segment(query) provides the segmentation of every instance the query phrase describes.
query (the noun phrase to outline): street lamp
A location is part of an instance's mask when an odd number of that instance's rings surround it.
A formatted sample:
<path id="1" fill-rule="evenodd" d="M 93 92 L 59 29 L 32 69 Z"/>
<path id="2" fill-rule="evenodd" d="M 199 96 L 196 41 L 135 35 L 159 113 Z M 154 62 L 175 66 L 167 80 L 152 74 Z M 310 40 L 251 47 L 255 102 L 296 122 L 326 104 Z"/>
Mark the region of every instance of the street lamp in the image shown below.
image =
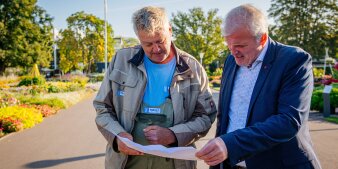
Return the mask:
<path id="1" fill-rule="evenodd" d="M 199 53 L 200 58 L 200 62 L 203 67 L 203 61 L 204 53 L 200 52 L 202 53 Z"/>
<path id="2" fill-rule="evenodd" d="M 104 52 L 105 56 L 105 70 L 104 72 L 108 71 L 107 70 L 107 0 L 104 0 L 104 16 L 105 26 L 105 30 L 104 34 L 105 38 L 104 41 L 105 39 L 105 44 L 104 49 L 105 47 L 105 54 Z"/>
<path id="3" fill-rule="evenodd" d="M 53 49 L 54 63 L 54 70 L 58 69 L 57 68 L 57 55 L 56 57 L 57 54 L 57 50 L 56 52 L 57 48 L 57 43 L 56 45 L 57 37 L 57 31 L 55 27 L 53 30 L 53 41 L 54 39 Z"/>

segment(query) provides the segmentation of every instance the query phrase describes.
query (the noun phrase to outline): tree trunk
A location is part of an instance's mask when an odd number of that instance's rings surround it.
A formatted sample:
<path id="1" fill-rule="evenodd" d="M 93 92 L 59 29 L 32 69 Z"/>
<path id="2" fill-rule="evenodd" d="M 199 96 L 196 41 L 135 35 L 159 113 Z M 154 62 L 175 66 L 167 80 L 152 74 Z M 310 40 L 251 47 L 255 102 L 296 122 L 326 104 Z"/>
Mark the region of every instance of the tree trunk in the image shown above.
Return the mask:
<path id="1" fill-rule="evenodd" d="M 5 65 L 4 61 L 0 60 L 0 75 L 4 75 L 2 74 L 4 73 L 6 68 Z"/>

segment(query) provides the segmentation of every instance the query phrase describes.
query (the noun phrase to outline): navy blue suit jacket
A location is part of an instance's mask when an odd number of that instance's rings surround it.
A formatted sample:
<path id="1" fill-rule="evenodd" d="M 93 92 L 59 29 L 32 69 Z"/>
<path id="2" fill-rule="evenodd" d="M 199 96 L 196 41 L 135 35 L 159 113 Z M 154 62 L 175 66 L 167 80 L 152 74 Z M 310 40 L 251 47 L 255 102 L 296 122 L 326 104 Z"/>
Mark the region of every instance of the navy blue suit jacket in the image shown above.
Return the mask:
<path id="1" fill-rule="evenodd" d="M 225 168 L 233 166 L 239 162 L 245 160 L 248 169 L 270 169 L 313 168 L 320 169 L 320 165 L 313 150 L 307 122 L 310 108 L 310 104 L 313 87 L 313 82 L 312 63 L 311 56 L 300 48 L 284 45 L 269 39 L 267 52 L 264 59 L 251 97 L 246 124 L 246 128 L 237 130 L 233 132 L 226 134 L 228 123 L 228 114 L 233 84 L 238 67 L 233 56 L 229 55 L 225 62 L 223 71 L 219 103 L 219 108 L 218 121 L 216 135 L 220 137 L 226 144 L 228 151 L 228 159 L 223 163 Z M 220 168 L 219 165 L 210 168 Z"/>

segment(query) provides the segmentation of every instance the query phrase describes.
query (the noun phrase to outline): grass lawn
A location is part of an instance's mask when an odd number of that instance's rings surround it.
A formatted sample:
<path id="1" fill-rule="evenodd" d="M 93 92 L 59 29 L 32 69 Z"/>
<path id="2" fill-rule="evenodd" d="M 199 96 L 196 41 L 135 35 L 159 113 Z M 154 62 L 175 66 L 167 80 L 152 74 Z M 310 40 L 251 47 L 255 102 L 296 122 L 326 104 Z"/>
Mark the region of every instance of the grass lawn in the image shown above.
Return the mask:
<path id="1" fill-rule="evenodd" d="M 330 116 L 332 117 L 329 117 L 325 118 L 326 121 L 338 124 L 338 117 Z"/>

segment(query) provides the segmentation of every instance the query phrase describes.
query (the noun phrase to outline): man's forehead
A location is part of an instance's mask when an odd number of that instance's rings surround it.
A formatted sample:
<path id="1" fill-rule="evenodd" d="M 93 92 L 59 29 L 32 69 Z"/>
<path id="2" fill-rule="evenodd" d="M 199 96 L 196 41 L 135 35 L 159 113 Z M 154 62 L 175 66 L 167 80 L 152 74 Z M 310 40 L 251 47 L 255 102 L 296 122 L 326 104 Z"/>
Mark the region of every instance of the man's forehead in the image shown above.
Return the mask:
<path id="1" fill-rule="evenodd" d="M 224 36 L 225 41 L 234 41 L 238 42 L 243 41 L 251 40 L 255 39 L 255 36 L 251 35 L 253 34 L 247 30 L 238 30 L 227 36 Z"/>
<path id="2" fill-rule="evenodd" d="M 152 32 L 152 33 L 144 31 L 139 31 L 139 36 L 138 36 L 140 40 L 141 41 L 146 42 L 150 42 L 159 40 L 164 39 L 168 36 L 170 35 L 167 32 L 163 31 Z"/>

